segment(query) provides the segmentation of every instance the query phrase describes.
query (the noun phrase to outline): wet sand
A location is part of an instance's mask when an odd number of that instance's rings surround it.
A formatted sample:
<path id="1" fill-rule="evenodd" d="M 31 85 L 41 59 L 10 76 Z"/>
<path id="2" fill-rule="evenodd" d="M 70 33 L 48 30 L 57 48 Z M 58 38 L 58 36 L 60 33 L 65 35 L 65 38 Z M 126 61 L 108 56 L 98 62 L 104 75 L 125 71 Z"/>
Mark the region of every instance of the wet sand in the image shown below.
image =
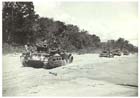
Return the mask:
<path id="1" fill-rule="evenodd" d="M 74 62 L 71 64 L 64 66 L 48 70 L 41 68 L 38 69 L 30 67 L 22 67 L 19 56 L 22 54 L 9 54 L 7 55 L 3 55 L 3 96 L 137 96 L 138 94 L 138 61 L 137 54 L 132 54 L 128 56 L 124 56 L 112 58 L 101 58 L 96 54 L 88 54 L 78 55 L 74 54 Z"/>

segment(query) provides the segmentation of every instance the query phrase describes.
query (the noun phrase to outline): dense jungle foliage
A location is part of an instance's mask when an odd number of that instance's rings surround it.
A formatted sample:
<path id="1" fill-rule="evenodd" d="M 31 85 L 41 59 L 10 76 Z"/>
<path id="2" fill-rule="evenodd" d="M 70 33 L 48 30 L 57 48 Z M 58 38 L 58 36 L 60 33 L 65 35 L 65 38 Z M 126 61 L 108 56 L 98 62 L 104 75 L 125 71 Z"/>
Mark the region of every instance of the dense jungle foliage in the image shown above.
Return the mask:
<path id="1" fill-rule="evenodd" d="M 45 40 L 47 41 L 46 43 L 50 45 L 53 44 L 54 39 L 60 47 L 68 51 L 75 51 L 88 50 L 85 52 L 88 52 L 94 50 L 101 49 L 106 46 L 110 45 L 113 48 L 118 48 L 122 49 L 124 48 L 128 50 L 133 52 L 137 52 L 138 51 L 137 47 L 136 47 L 129 43 L 130 42 L 124 39 L 125 38 L 120 38 L 117 40 L 110 40 L 107 42 L 101 42 L 101 40 L 99 36 L 97 36 L 94 34 L 91 35 L 88 31 L 84 30 L 80 30 L 78 26 L 71 24 L 67 24 L 61 21 L 52 19 L 45 17 L 41 17 L 37 14 L 35 13 L 34 8 L 33 2 L 3 2 L 2 19 L 2 26 L 3 46 L 3 50 L 5 50 L 5 46 L 8 49 L 10 49 L 10 47 L 14 47 L 23 46 L 28 43 L 32 44 L 33 45 L 40 42 Z"/>

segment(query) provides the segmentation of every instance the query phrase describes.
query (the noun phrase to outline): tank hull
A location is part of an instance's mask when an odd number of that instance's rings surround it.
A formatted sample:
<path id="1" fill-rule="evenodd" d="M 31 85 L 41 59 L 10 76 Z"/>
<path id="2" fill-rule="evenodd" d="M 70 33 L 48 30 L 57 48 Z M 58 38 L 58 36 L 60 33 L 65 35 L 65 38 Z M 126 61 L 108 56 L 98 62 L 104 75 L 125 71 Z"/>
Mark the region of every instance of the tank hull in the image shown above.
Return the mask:
<path id="1" fill-rule="evenodd" d="M 23 66 L 26 67 L 41 68 L 49 69 L 58 67 L 63 66 L 67 64 L 72 63 L 73 59 L 73 56 L 72 59 L 70 57 L 68 60 L 64 59 L 59 59 L 58 61 L 58 58 L 58 57 L 61 58 L 61 56 L 56 57 L 58 56 L 54 56 L 48 57 L 47 58 L 46 60 L 39 60 L 31 59 L 30 57 L 26 57 L 26 55 L 23 56 L 23 54 L 20 58 Z M 54 58 L 57 59 L 57 60 L 54 61 Z"/>

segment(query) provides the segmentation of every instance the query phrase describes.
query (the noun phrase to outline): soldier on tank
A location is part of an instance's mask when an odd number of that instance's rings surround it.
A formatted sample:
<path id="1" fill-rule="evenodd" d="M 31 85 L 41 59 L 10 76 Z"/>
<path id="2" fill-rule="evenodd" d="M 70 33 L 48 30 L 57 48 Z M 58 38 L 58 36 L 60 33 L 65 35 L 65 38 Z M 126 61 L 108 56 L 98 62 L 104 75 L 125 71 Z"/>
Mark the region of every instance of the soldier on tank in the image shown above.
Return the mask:
<path id="1" fill-rule="evenodd" d="M 25 56 L 26 54 L 25 58 L 27 58 L 31 55 L 31 51 L 29 43 L 25 44 L 27 45 L 24 45 L 26 51 Z"/>

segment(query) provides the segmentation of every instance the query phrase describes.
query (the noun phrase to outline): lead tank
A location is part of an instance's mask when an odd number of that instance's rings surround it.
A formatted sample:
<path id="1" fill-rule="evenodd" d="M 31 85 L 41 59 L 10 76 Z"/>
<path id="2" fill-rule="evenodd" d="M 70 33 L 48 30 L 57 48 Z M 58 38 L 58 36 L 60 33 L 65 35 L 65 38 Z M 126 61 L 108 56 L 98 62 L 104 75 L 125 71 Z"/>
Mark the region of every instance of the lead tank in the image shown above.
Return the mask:
<path id="1" fill-rule="evenodd" d="M 69 64 L 73 62 L 73 58 L 72 54 L 68 53 L 57 48 L 49 48 L 44 45 L 45 46 L 37 46 L 35 51 L 28 50 L 21 55 L 20 58 L 21 61 L 23 66 L 26 67 L 42 68 L 50 69 L 53 68 L 66 65 L 67 64 Z"/>

